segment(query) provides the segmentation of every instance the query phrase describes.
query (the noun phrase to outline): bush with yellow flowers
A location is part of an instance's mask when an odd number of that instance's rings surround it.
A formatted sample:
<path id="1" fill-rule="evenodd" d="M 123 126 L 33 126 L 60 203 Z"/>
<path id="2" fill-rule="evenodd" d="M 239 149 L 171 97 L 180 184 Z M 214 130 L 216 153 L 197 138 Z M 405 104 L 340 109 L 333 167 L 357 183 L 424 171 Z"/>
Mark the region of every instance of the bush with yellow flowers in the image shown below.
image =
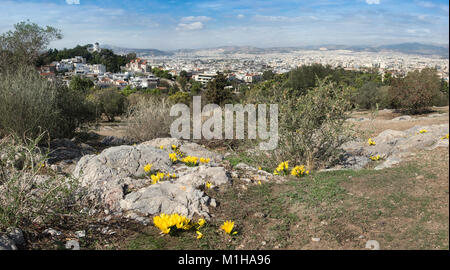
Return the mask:
<path id="1" fill-rule="evenodd" d="M 376 145 L 375 141 L 372 140 L 372 138 L 369 138 L 368 141 L 369 146 L 373 146 Z"/>
<path id="2" fill-rule="evenodd" d="M 422 134 L 424 133 L 426 133 L 429 132 L 425 129 L 422 129 L 418 132 Z"/>
<path id="3" fill-rule="evenodd" d="M 204 163 L 205 164 L 210 162 L 210 158 L 205 158 L 201 157 L 199 161 L 201 162 L 199 163 Z"/>
<path id="4" fill-rule="evenodd" d="M 377 161 L 381 159 L 381 156 L 379 155 L 375 155 L 377 156 L 370 156 L 370 159 L 373 161 Z"/>
<path id="5" fill-rule="evenodd" d="M 440 138 L 443 140 L 447 139 L 448 141 L 449 137 L 449 133 L 448 133 L 444 136 Z"/>

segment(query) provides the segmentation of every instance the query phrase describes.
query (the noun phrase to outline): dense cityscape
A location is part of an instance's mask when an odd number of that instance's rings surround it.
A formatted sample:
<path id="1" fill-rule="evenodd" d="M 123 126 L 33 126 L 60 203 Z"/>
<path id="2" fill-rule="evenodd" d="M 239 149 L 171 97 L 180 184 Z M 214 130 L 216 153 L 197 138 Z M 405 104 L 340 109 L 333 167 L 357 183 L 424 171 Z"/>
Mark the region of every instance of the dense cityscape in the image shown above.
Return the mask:
<path id="1" fill-rule="evenodd" d="M 121 89 L 128 85 L 134 88 L 155 88 L 159 86 L 160 78 L 151 72 L 153 68 L 162 70 L 174 77 L 178 76 L 183 70 L 192 79 L 204 85 L 215 77 L 217 73 L 225 73 L 228 80 L 247 84 L 256 82 L 261 80 L 264 71 L 271 71 L 276 74 L 286 73 L 298 66 L 316 64 L 328 65 L 334 68 L 343 68 L 347 70 L 360 71 L 375 70 L 384 77 L 384 73 L 391 73 L 393 77 L 405 76 L 408 72 L 425 68 L 436 68 L 438 76 L 448 82 L 449 78 L 449 60 L 436 55 L 428 55 L 408 54 L 396 52 L 358 52 L 347 50 L 330 50 L 323 48 L 316 50 L 291 50 L 287 52 L 273 52 L 251 53 L 245 52 L 238 49 L 231 52 L 220 48 L 199 50 L 188 52 L 179 52 L 166 56 L 143 56 L 132 60 L 124 66 L 123 65 L 118 73 L 108 72 L 104 64 L 86 64 L 86 59 L 80 56 L 59 61 L 40 67 L 41 75 L 52 77 L 58 72 L 63 75 L 63 80 L 69 83 L 71 77 L 76 75 L 91 78 L 97 86 L 102 87 L 115 86 Z M 101 47 L 98 42 L 86 49 L 91 53 L 101 51 Z"/>

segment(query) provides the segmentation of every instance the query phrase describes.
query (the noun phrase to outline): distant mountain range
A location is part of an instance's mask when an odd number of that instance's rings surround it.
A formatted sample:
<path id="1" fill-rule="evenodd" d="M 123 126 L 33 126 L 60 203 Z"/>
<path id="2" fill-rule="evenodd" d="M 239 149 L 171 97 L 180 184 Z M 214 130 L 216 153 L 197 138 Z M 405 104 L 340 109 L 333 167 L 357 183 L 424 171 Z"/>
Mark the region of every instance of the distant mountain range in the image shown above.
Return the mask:
<path id="1" fill-rule="evenodd" d="M 284 47 L 261 48 L 250 46 L 224 46 L 212 48 L 196 49 L 182 49 L 167 51 L 163 51 L 155 49 L 136 49 L 105 45 L 101 47 L 113 50 L 117 54 L 125 54 L 135 52 L 139 57 L 152 56 L 170 56 L 179 53 L 197 53 L 214 52 L 226 55 L 227 54 L 234 54 L 238 53 L 253 54 L 278 53 L 288 53 L 297 50 L 317 50 L 321 49 L 334 50 L 348 50 L 357 52 L 361 52 L 365 51 L 370 52 L 383 52 L 390 51 L 408 54 L 425 55 L 436 55 L 448 59 L 449 57 L 449 45 L 436 45 L 417 43 L 399 43 L 401 44 L 396 44 L 377 46 L 353 46 L 329 44 L 330 45 L 310 46 Z"/>
<path id="2" fill-rule="evenodd" d="M 174 54 L 171 52 L 158 50 L 156 49 L 139 49 L 127 48 L 109 45 L 101 45 L 101 47 L 107 49 L 111 49 L 116 54 L 121 54 L 136 53 L 137 56 L 169 56 Z"/>

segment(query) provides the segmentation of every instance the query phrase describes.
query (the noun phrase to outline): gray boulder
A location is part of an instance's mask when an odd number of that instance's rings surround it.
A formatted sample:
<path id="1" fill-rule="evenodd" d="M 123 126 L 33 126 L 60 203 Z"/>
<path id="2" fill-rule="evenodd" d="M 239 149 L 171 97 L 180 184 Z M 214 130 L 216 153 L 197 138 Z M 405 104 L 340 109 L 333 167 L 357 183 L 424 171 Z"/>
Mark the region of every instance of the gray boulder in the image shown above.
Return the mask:
<path id="1" fill-rule="evenodd" d="M 377 136 L 371 139 L 377 144 L 370 147 L 366 141 L 354 141 L 346 143 L 342 147 L 345 153 L 341 163 L 335 168 L 341 168 L 360 169 L 370 162 L 369 157 L 379 155 L 382 159 L 382 163 L 375 167 L 377 170 L 391 167 L 401 162 L 402 158 L 409 156 L 413 152 L 417 150 L 432 150 L 438 147 L 448 147 L 448 140 L 441 139 L 443 135 L 448 134 L 449 127 L 447 123 L 440 125 L 423 126 L 417 125 L 405 131 L 387 130 L 383 131 Z M 423 129 L 428 132 L 420 133 Z"/>
<path id="2" fill-rule="evenodd" d="M 192 186 L 176 182 L 165 181 L 157 184 L 146 187 L 125 196 L 125 197 L 120 203 L 121 209 L 129 215 L 125 215 L 132 218 L 138 215 L 144 216 L 155 215 L 162 213 L 170 214 L 177 213 L 192 218 L 193 215 L 197 214 L 205 217 L 209 217 L 209 211 L 208 206 L 211 200 L 204 192 Z"/>
<path id="3" fill-rule="evenodd" d="M 216 204 L 214 200 L 205 195 L 201 190 L 207 181 L 216 186 L 228 183 L 229 179 L 226 170 L 222 167 L 216 166 L 212 161 L 208 164 L 194 167 L 188 167 L 182 164 L 173 164 L 169 158 L 172 144 L 182 147 L 186 145 L 189 152 L 182 151 L 186 154 L 219 160 L 220 156 L 196 144 L 187 143 L 171 138 L 158 139 L 135 146 L 120 146 L 108 148 L 98 155 L 84 155 L 77 164 L 73 175 L 79 178 L 82 186 L 88 194 L 88 198 L 98 203 L 109 211 L 123 214 L 129 218 L 148 223 L 148 216 L 163 213 L 178 213 L 190 217 L 197 215 L 208 217 L 209 206 Z M 144 168 L 147 164 L 152 164 L 152 171 L 159 171 L 177 175 L 176 179 L 162 181 L 152 185 L 149 177 L 145 175 Z M 164 149 L 159 149 L 162 144 Z"/>
<path id="4" fill-rule="evenodd" d="M 171 162 L 166 152 L 151 146 L 140 145 L 138 146 L 121 146 L 109 148 L 98 155 L 91 155 L 83 156 L 77 164 L 73 173 L 75 177 L 80 178 L 81 185 L 87 189 L 90 199 L 102 202 L 110 210 L 119 210 L 119 201 L 123 199 L 127 190 L 141 188 L 147 181 L 143 178 L 144 172 L 144 167 L 148 164 L 153 164 L 152 169 L 173 173 L 171 166 Z"/>

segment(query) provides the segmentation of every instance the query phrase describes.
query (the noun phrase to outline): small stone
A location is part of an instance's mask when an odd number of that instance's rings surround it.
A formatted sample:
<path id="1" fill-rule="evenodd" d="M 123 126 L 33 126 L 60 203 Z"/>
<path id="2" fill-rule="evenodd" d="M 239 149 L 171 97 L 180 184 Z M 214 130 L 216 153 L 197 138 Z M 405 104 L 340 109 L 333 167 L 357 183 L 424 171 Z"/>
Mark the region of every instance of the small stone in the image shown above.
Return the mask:
<path id="1" fill-rule="evenodd" d="M 240 180 L 244 181 L 245 182 L 250 183 L 253 181 L 251 179 L 247 178 L 242 178 Z"/>
<path id="2" fill-rule="evenodd" d="M 260 212 L 255 212 L 253 216 L 257 218 L 264 218 L 266 215 L 264 213 Z"/>
<path id="3" fill-rule="evenodd" d="M 315 237 L 313 237 L 311 240 L 314 242 L 318 242 L 322 239 Z"/>
<path id="4" fill-rule="evenodd" d="M 424 179 L 424 176 L 422 175 L 420 175 L 415 178 L 418 180 Z"/>
<path id="5" fill-rule="evenodd" d="M 66 249 L 73 250 L 80 250 L 80 246 L 78 241 L 74 240 L 70 240 L 68 241 L 67 241 L 65 245 Z"/>
<path id="6" fill-rule="evenodd" d="M 365 248 L 367 249 L 376 250 L 380 250 L 380 245 L 378 241 L 374 240 L 368 240 L 366 243 Z"/>
<path id="7" fill-rule="evenodd" d="M 75 234 L 78 238 L 84 238 L 86 236 L 86 232 L 83 230 L 81 231 L 76 231 Z"/>
<path id="8" fill-rule="evenodd" d="M 364 235 L 361 235 L 357 238 L 362 239 L 366 238 L 365 237 Z"/>
<path id="9" fill-rule="evenodd" d="M 60 173 L 62 171 L 60 166 L 54 164 L 50 166 L 51 170 L 53 170 L 55 172 Z"/>
<path id="10" fill-rule="evenodd" d="M 239 174 L 237 172 L 233 171 L 230 173 L 230 174 L 232 178 L 239 178 Z"/>
<path id="11" fill-rule="evenodd" d="M 43 234 L 48 234 L 52 236 L 52 237 L 57 236 L 61 236 L 62 234 L 62 232 L 55 230 L 53 228 L 49 228 L 45 230 L 44 229 Z"/>
<path id="12" fill-rule="evenodd" d="M 266 241 L 262 241 L 261 244 L 261 245 L 265 246 L 266 245 Z"/>
<path id="13" fill-rule="evenodd" d="M 329 224 L 325 221 L 321 221 L 321 225 L 327 225 Z"/>
<path id="14" fill-rule="evenodd" d="M 217 203 L 215 199 L 211 199 L 209 205 L 213 207 L 217 207 Z"/>

